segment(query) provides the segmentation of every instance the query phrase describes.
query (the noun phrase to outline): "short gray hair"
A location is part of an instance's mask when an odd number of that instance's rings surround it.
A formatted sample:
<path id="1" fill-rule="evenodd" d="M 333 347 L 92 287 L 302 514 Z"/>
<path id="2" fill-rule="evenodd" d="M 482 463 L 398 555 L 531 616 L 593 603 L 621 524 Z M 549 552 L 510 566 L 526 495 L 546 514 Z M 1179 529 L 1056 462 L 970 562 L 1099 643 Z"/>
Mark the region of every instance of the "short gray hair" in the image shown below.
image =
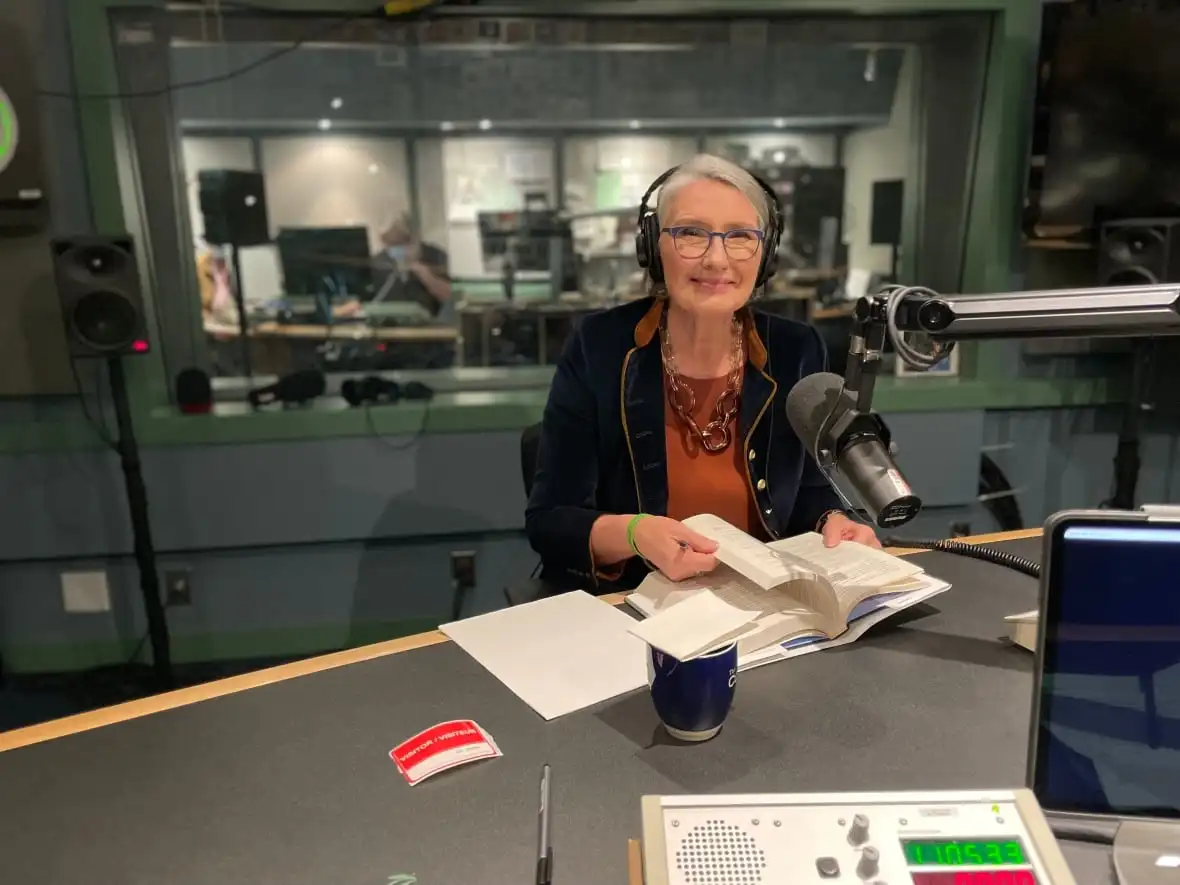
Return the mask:
<path id="1" fill-rule="evenodd" d="M 685 185 L 695 181 L 710 180 L 721 182 L 737 189 L 750 201 L 755 208 L 760 229 L 767 230 L 771 211 L 768 195 L 749 172 L 729 160 L 711 154 L 698 154 L 680 166 L 658 190 L 657 215 L 662 226 L 667 208 L 676 192 Z"/>

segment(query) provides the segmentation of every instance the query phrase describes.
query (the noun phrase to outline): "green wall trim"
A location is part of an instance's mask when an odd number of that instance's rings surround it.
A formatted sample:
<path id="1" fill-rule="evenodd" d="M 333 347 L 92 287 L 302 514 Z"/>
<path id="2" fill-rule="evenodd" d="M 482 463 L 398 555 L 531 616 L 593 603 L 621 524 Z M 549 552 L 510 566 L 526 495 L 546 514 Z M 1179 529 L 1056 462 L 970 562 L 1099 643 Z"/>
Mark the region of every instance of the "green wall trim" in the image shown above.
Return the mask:
<path id="1" fill-rule="evenodd" d="M 443 433 L 516 432 L 540 421 L 547 397 L 545 389 L 510 392 L 475 392 L 438 395 L 429 406 L 414 404 L 374 407 L 368 410 L 343 407 L 260 412 L 207 416 L 182 416 L 165 410 L 137 425 L 137 437 L 144 447 L 186 446 L 216 444 L 249 444 L 331 438 L 372 437 L 375 445 L 406 446 L 408 437 Z M 1053 379 L 985 380 L 928 376 L 903 379 L 883 378 L 878 381 L 874 401 L 876 408 L 885 413 L 973 409 L 998 410 L 1098 406 L 1122 401 L 1122 383 L 1105 379 Z M 19 423 L 0 427 L 0 453 L 10 455 L 102 449 L 102 445 L 91 427 L 80 419 L 69 426 L 58 423 Z"/>
<path id="2" fill-rule="evenodd" d="M 172 635 L 171 640 L 172 659 L 176 664 L 291 657 L 326 653 L 343 648 L 360 646 L 433 630 L 439 625 L 436 620 L 406 619 L 386 622 L 329 624 L 290 629 L 192 635 Z M 141 643 L 136 639 L 46 644 L 11 644 L 4 647 L 5 671 L 13 674 L 67 672 L 126 663 Z M 139 660 L 150 661 L 150 654 L 145 651 Z"/>

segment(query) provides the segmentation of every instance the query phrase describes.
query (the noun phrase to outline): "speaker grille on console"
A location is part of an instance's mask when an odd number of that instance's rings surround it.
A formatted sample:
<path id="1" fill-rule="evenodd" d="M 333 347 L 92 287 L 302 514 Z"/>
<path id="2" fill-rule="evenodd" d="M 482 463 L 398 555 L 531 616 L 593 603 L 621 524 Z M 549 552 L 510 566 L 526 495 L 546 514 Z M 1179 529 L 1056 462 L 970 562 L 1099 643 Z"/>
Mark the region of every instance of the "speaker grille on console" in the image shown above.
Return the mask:
<path id="1" fill-rule="evenodd" d="M 676 853 L 676 865 L 684 881 L 690 885 L 760 885 L 766 862 L 764 853 L 758 846 L 756 840 L 739 826 L 720 820 L 710 820 L 695 827 L 685 835 Z"/>

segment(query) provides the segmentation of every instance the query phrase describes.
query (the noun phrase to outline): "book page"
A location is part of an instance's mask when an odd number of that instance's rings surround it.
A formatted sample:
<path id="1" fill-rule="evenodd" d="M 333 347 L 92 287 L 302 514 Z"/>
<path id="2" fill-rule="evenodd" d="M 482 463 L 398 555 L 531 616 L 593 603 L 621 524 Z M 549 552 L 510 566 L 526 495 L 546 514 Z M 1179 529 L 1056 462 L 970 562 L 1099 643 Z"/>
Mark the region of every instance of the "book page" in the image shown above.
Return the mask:
<path id="1" fill-rule="evenodd" d="M 716 556 L 722 562 L 762 589 L 769 590 L 797 578 L 814 578 L 818 575 L 814 569 L 780 556 L 773 549 L 718 517 L 711 514 L 699 514 L 683 521 L 686 526 L 717 542 L 719 546 Z"/>
<path id="2" fill-rule="evenodd" d="M 768 592 L 723 564 L 710 574 L 675 583 L 657 571 L 646 576 L 634 593 L 627 596 L 627 603 L 646 617 L 652 617 L 706 590 L 733 608 L 758 614 L 739 637 L 739 651 L 759 648 L 767 644 L 782 642 L 794 635 L 805 632 L 828 634 L 829 630 L 839 633 L 845 626 L 832 607 L 831 589 L 816 580 L 800 579 Z"/>
<path id="3" fill-rule="evenodd" d="M 836 585 L 853 585 L 865 587 L 880 587 L 922 574 L 924 570 L 919 566 L 879 549 L 856 543 L 844 542 L 832 548 L 826 547 L 820 533 L 810 532 L 805 534 L 771 543 L 768 548 L 812 565 Z"/>

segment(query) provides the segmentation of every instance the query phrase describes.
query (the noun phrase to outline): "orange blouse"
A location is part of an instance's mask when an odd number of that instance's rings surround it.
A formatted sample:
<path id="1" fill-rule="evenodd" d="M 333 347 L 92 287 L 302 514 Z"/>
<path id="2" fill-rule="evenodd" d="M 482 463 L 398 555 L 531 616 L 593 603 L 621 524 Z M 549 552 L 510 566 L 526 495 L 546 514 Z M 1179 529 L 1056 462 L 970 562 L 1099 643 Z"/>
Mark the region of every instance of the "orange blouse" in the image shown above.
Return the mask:
<path id="1" fill-rule="evenodd" d="M 730 425 L 731 443 L 724 451 L 714 453 L 707 451 L 694 431 L 678 415 L 671 404 L 665 380 L 665 428 L 668 486 L 667 516 L 680 521 L 701 513 L 710 513 L 760 539 L 765 533 L 747 480 L 743 441 L 739 437 L 736 417 Z M 727 378 L 693 379 L 681 377 L 682 382 L 692 389 L 696 405 L 692 417 L 702 429 L 711 419 L 716 402 L 725 389 Z"/>

